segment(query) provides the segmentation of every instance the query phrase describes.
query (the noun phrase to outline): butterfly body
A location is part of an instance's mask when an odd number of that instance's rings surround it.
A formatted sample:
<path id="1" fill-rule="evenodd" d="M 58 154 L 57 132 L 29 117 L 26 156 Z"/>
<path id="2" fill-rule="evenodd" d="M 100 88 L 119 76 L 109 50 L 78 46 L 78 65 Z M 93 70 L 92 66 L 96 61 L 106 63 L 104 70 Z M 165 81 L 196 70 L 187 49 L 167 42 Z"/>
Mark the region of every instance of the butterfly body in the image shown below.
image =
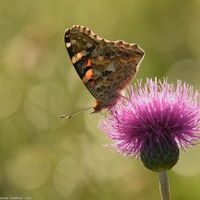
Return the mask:
<path id="1" fill-rule="evenodd" d="M 103 109 L 108 109 L 115 105 L 119 100 L 122 96 L 121 93 L 133 79 L 138 71 L 139 65 L 144 56 L 144 52 L 138 45 L 133 43 L 129 44 L 121 40 L 115 41 L 109 41 L 99 37 L 87 28 L 82 26 L 74 26 L 71 28 L 66 30 L 64 39 L 68 53 L 73 64 L 80 78 L 90 92 L 97 101 L 93 107 L 93 113 L 99 112 Z"/>

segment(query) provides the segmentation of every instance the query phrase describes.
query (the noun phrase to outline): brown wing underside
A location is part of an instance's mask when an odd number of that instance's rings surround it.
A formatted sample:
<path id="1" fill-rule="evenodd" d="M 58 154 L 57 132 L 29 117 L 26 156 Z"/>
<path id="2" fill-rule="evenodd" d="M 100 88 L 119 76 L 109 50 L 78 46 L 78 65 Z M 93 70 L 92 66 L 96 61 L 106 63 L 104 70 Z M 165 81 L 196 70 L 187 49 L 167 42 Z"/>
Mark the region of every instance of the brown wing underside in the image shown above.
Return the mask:
<path id="1" fill-rule="evenodd" d="M 95 98 L 103 104 L 107 104 L 112 103 L 113 99 L 111 98 L 119 96 L 120 91 L 124 89 L 129 84 L 136 74 L 138 70 L 139 65 L 144 55 L 144 51 L 136 44 L 130 44 L 123 41 L 111 41 L 105 40 L 99 37 L 87 28 L 82 26 L 74 26 L 71 28 L 66 30 L 65 35 L 65 42 L 68 53 L 75 68 L 80 78 L 87 88 Z"/>

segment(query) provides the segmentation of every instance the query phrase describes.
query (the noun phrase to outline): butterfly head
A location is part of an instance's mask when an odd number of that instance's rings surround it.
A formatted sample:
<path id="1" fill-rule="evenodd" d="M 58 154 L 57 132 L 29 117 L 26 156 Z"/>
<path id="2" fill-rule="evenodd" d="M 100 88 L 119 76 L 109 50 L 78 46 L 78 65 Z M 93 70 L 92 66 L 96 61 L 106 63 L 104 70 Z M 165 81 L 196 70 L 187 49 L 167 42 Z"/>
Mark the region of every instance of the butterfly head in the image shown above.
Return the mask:
<path id="1" fill-rule="evenodd" d="M 93 112 L 90 114 L 97 113 L 98 113 L 105 109 L 109 109 L 114 106 L 116 105 L 120 98 L 120 96 L 118 95 L 116 96 L 112 96 L 114 97 L 110 98 L 110 101 L 106 103 L 104 102 L 100 102 L 102 101 L 96 100 L 96 101 L 93 107 L 92 106 Z"/>

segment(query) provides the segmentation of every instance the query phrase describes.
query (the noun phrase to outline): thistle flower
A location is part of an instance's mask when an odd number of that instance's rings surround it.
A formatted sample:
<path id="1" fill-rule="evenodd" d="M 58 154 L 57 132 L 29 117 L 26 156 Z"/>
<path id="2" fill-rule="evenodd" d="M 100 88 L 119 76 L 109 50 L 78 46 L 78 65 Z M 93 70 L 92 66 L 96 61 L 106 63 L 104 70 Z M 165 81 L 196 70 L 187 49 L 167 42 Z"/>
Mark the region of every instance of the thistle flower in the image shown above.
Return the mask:
<path id="1" fill-rule="evenodd" d="M 191 147 L 199 141 L 200 137 L 200 120 L 199 99 L 199 95 L 197 92 L 193 93 L 193 87 L 178 80 L 176 88 L 173 84 L 167 84 L 167 79 L 159 80 L 146 79 L 146 83 L 142 88 L 142 81 L 135 83 L 135 91 L 132 86 L 128 86 L 128 97 L 122 98 L 117 105 L 109 110 L 110 116 L 104 116 L 99 125 L 99 128 L 105 132 L 110 137 L 113 142 L 112 146 L 114 146 L 116 151 L 123 154 L 128 157 L 131 156 L 136 158 L 140 157 L 145 167 L 155 172 L 165 171 L 171 169 L 177 162 L 179 158 L 179 148 L 186 150 L 186 148 Z"/>

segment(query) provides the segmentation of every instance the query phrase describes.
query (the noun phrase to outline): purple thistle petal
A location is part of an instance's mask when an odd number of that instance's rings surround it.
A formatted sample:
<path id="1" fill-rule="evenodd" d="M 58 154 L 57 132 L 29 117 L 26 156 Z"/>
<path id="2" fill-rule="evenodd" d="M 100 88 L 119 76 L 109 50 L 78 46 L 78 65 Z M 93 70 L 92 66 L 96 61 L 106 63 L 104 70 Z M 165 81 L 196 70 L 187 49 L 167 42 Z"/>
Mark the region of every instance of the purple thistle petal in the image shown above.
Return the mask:
<path id="1" fill-rule="evenodd" d="M 142 147 L 147 140 L 150 142 L 147 151 L 151 150 L 155 142 L 160 143 L 161 149 L 162 147 L 163 141 L 170 146 L 167 141 L 170 140 L 184 150 L 189 147 L 191 147 L 199 141 L 200 137 L 200 120 L 199 99 L 199 95 L 197 92 L 193 93 L 193 87 L 178 80 L 176 88 L 173 84 L 167 84 L 167 79 L 162 80 L 157 80 L 147 79 L 145 85 L 142 87 L 142 81 L 138 81 L 135 85 L 135 89 L 131 86 L 128 87 L 127 98 L 122 98 L 117 105 L 109 110 L 110 116 L 106 116 L 100 121 L 99 128 L 109 136 L 113 142 L 112 146 L 115 146 L 115 151 L 125 154 L 125 156 L 132 156 L 138 158 Z"/>

